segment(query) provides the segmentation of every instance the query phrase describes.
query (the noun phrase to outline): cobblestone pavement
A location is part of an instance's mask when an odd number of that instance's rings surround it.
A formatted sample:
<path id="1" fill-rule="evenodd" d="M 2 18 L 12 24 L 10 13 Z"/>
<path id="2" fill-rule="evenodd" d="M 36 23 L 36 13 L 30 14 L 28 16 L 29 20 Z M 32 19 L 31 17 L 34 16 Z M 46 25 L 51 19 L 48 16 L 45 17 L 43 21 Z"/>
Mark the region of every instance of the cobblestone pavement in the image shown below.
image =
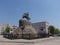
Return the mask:
<path id="1" fill-rule="evenodd" d="M 43 41 L 39 39 L 38 38 L 38 42 L 34 42 L 26 43 L 28 42 L 22 43 L 21 42 L 19 43 L 8 42 L 1 42 L 1 37 L 0 40 L 0 45 L 60 45 L 60 37 L 54 37 L 56 38 L 47 39 L 43 40 Z M 4 40 L 4 39 L 3 38 L 3 40 Z"/>

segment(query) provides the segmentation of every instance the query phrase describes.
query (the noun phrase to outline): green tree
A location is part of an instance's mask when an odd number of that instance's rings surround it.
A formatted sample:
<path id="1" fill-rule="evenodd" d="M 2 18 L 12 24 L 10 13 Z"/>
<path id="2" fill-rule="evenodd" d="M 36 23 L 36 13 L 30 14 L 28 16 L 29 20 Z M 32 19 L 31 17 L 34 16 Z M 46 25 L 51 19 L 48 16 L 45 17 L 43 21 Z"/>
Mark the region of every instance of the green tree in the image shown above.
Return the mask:
<path id="1" fill-rule="evenodd" d="M 10 27 L 6 27 L 5 31 L 8 33 L 10 32 Z"/>
<path id="2" fill-rule="evenodd" d="M 60 29 L 59 32 L 60 34 Z"/>
<path id="3" fill-rule="evenodd" d="M 56 34 L 60 33 L 59 29 L 55 29 L 54 32 Z"/>
<path id="4" fill-rule="evenodd" d="M 54 34 L 55 27 L 53 26 L 49 26 L 49 28 L 47 29 L 49 29 L 51 34 Z"/>
<path id="5" fill-rule="evenodd" d="M 57 29 L 53 26 L 49 26 L 49 28 L 47 29 L 49 29 L 51 34 L 56 34 L 60 33 L 59 29 Z"/>

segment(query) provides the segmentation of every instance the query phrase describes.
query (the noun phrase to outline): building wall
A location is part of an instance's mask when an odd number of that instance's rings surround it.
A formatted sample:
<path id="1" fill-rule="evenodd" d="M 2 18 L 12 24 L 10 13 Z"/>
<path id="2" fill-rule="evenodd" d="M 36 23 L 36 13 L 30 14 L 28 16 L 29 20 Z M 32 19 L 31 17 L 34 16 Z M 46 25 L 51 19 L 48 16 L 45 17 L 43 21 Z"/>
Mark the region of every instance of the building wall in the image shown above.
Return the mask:
<path id="1" fill-rule="evenodd" d="M 0 33 L 1 35 L 4 30 L 5 32 L 6 27 L 10 25 L 8 24 L 2 24 L 4 25 L 0 25 Z"/>
<path id="2" fill-rule="evenodd" d="M 34 23 L 32 24 L 35 29 L 36 29 L 38 33 L 47 33 L 48 35 L 48 29 L 49 25 L 48 22 L 36 22 L 38 23 Z"/>

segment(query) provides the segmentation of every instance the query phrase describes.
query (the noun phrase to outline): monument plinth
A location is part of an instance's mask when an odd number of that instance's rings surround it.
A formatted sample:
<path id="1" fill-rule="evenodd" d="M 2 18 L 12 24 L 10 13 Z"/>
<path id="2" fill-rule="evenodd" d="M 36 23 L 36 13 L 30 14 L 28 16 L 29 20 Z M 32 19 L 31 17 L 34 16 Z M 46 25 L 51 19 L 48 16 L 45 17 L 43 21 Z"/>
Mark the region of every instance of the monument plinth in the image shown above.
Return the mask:
<path id="1" fill-rule="evenodd" d="M 13 32 L 18 33 L 20 38 L 32 38 L 37 37 L 37 33 L 35 29 L 32 25 L 32 23 L 28 20 L 29 18 L 28 19 L 27 14 L 25 14 L 22 19 L 19 20 L 19 28 L 16 28 L 18 29 Z"/>

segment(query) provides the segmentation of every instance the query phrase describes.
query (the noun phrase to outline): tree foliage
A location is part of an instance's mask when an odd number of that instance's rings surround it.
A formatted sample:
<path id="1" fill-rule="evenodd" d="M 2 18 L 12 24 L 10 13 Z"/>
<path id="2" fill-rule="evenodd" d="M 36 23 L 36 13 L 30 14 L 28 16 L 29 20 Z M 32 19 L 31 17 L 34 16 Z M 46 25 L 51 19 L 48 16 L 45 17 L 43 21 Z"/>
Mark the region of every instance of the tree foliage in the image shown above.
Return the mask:
<path id="1" fill-rule="evenodd" d="M 6 27 L 5 31 L 8 33 L 10 32 L 10 27 Z"/>
<path id="2" fill-rule="evenodd" d="M 53 26 L 49 26 L 49 28 L 47 29 L 49 29 L 51 34 L 56 34 L 60 33 L 59 29 L 57 29 Z"/>
<path id="3" fill-rule="evenodd" d="M 53 26 L 49 26 L 49 28 L 47 29 L 49 29 L 51 34 L 54 34 L 55 27 Z"/>
<path id="4" fill-rule="evenodd" d="M 54 32 L 56 34 L 60 33 L 59 29 L 55 29 Z"/>

